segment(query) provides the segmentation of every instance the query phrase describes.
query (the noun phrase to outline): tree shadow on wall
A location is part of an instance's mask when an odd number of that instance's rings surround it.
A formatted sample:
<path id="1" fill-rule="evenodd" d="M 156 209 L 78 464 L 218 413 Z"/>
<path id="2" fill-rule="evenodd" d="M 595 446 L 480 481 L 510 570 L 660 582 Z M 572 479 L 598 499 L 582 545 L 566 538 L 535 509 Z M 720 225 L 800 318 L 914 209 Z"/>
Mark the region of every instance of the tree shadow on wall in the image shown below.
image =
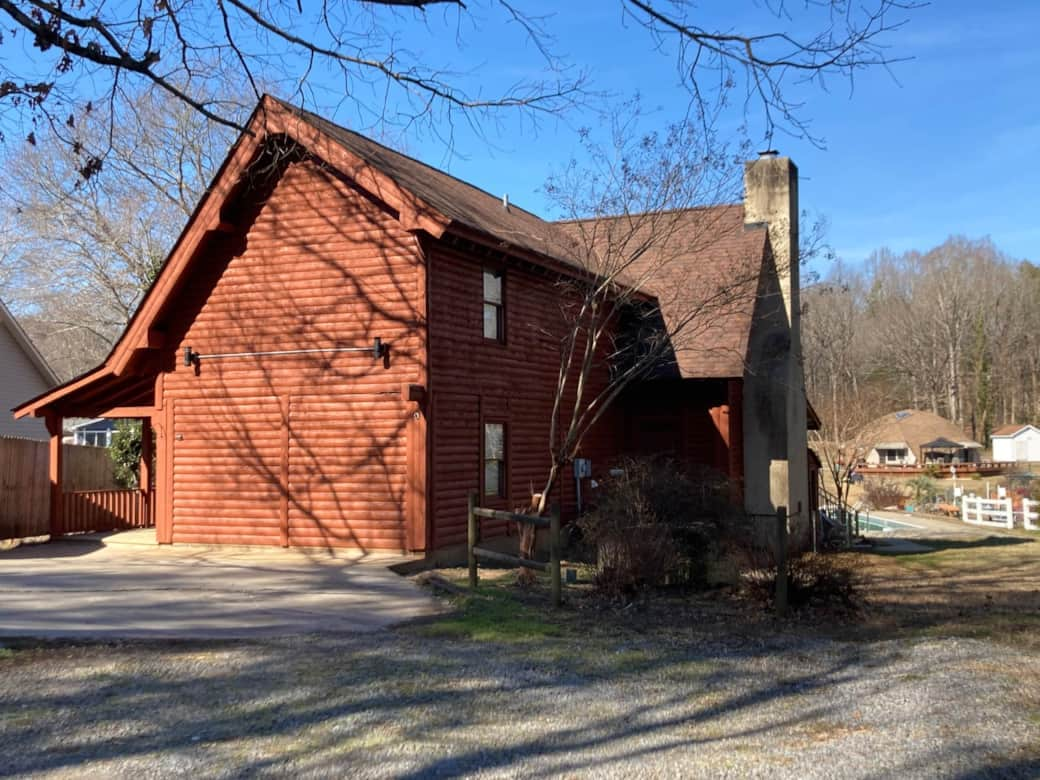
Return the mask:
<path id="1" fill-rule="evenodd" d="M 423 259 L 415 237 L 401 229 L 391 209 L 285 139 L 271 139 L 222 213 L 222 221 L 234 226 L 234 234 L 212 238 L 181 290 L 180 304 L 165 325 L 175 342 L 201 355 L 195 366 L 185 366 L 172 351 L 167 364 L 167 396 L 174 400 L 174 539 L 184 536 L 302 546 L 408 549 L 406 506 L 409 493 L 408 428 L 426 409 L 406 399 L 407 386 L 420 381 L 425 361 L 425 319 L 418 287 Z M 372 346 L 377 337 L 386 347 L 377 359 Z M 231 353 L 237 357 L 206 357 Z"/>

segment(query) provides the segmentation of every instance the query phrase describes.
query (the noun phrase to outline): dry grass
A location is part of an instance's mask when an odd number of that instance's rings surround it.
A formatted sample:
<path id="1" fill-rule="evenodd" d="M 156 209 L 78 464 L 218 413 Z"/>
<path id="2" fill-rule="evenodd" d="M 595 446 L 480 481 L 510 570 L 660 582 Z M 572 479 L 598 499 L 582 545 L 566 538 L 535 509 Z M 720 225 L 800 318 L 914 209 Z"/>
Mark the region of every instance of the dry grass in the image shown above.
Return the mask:
<path id="1" fill-rule="evenodd" d="M 920 540 L 936 549 L 932 552 L 893 555 L 865 554 L 845 555 L 846 562 L 860 573 L 862 591 L 867 603 L 864 628 L 874 636 L 890 634 L 897 636 L 908 634 L 985 638 L 1031 650 L 1040 650 L 1040 545 L 1037 536 L 995 536 L 955 540 Z"/>

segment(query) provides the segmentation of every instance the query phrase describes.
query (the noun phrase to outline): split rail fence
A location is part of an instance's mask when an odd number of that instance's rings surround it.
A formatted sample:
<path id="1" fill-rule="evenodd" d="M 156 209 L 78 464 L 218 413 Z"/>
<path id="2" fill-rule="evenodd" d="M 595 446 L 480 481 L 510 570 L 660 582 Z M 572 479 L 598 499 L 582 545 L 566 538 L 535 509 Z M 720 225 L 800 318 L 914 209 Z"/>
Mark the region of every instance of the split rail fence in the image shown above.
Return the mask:
<path id="1" fill-rule="evenodd" d="M 560 508 L 558 504 L 552 504 L 549 518 L 502 511 L 477 506 L 478 494 L 474 492 L 469 494 L 468 519 L 468 553 L 469 585 L 472 590 L 479 584 L 478 568 L 479 560 L 550 572 L 552 599 L 554 606 L 561 606 L 562 599 L 560 528 Z M 479 546 L 481 539 L 481 523 L 483 519 L 519 523 L 549 530 L 549 562 L 540 561 L 500 552 Z"/>

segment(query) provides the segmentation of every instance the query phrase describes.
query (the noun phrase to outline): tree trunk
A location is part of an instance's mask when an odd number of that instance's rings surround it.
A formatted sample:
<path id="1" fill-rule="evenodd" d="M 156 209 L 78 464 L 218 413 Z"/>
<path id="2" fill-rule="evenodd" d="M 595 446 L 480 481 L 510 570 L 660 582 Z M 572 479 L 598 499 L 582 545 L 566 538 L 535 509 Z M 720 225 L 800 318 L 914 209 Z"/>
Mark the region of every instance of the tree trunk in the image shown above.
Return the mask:
<path id="1" fill-rule="evenodd" d="M 558 478 L 560 472 L 561 464 L 554 458 L 545 484 L 541 493 L 531 497 L 529 506 L 525 513 L 542 517 L 548 505 L 548 498 Z M 522 558 L 534 559 L 537 547 L 537 530 L 535 526 L 523 523 L 519 530 L 519 538 L 520 554 Z M 525 585 L 532 585 L 537 577 L 535 571 L 525 567 L 521 567 L 518 573 L 517 580 L 518 584 Z"/>

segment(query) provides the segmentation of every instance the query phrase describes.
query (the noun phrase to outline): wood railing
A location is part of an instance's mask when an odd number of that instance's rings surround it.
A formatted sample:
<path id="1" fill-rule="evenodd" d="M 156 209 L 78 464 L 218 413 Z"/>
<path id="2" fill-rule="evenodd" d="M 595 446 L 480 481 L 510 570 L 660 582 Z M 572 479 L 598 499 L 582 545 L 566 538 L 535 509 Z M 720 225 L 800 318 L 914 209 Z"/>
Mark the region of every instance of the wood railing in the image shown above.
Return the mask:
<path id="1" fill-rule="evenodd" d="M 478 584 L 478 560 L 484 560 L 519 567 L 549 571 L 550 575 L 552 599 L 554 606 L 560 606 L 562 601 L 560 530 L 560 509 L 558 504 L 553 504 L 549 518 L 501 511 L 477 506 L 477 493 L 470 493 L 468 512 L 468 563 L 470 588 L 475 589 Z M 550 561 L 543 562 L 479 547 L 482 519 L 515 522 L 549 530 L 549 541 Z"/>
<path id="2" fill-rule="evenodd" d="M 150 508 L 144 492 L 136 489 L 124 489 L 122 490 L 98 490 L 67 492 L 63 494 L 63 515 L 62 532 L 67 533 L 96 532 L 146 527 L 153 525 Z"/>

